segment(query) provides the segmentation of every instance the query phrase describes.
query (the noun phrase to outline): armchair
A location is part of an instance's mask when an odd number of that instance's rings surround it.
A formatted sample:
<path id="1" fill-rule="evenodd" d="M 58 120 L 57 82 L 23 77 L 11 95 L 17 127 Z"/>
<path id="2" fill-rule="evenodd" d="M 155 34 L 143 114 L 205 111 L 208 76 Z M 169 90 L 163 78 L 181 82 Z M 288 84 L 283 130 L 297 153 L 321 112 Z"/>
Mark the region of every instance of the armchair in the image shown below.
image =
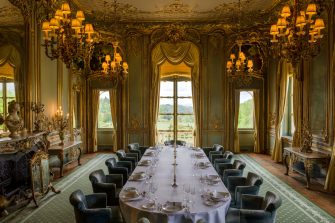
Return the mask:
<path id="1" fill-rule="evenodd" d="M 209 151 L 208 156 L 209 159 L 212 164 L 214 164 L 213 157 L 214 159 L 221 156 L 222 156 L 224 149 L 224 147 L 220 145 L 216 144 L 218 145 L 213 146 L 213 150 L 211 151 Z"/>
<path id="2" fill-rule="evenodd" d="M 210 156 L 212 161 L 213 166 L 216 167 L 215 165 L 219 163 L 230 163 L 232 158 L 233 158 L 234 155 L 235 154 L 229 151 L 225 151 L 223 154 L 221 151 L 221 154 L 211 154 L 210 152 Z"/>
<path id="3" fill-rule="evenodd" d="M 242 195 L 241 202 L 241 209 L 230 208 L 226 216 L 226 223 L 274 223 L 276 215 L 276 210 L 280 207 L 282 202 L 281 198 L 272 192 L 268 191 L 264 198 L 260 196 L 252 195 Z"/>
<path id="4" fill-rule="evenodd" d="M 122 218 L 119 211 L 119 207 L 110 207 L 106 206 L 107 201 L 106 200 L 106 194 L 91 194 L 85 196 L 81 190 L 76 190 L 71 194 L 69 199 L 74 209 L 75 217 L 77 223 L 117 223 L 122 223 Z"/>
<path id="5" fill-rule="evenodd" d="M 140 159 L 145 152 L 149 147 L 147 146 L 140 146 L 139 143 L 132 143 L 128 144 L 128 149 L 130 153 L 137 153 L 139 158 Z"/>
<path id="6" fill-rule="evenodd" d="M 215 144 L 211 147 L 202 147 L 203 150 L 207 157 L 209 158 L 209 152 L 212 151 L 216 151 L 216 150 L 220 151 L 221 146 L 223 148 L 222 146 L 218 144 Z"/>
<path id="7" fill-rule="evenodd" d="M 243 174 L 244 169 L 246 165 L 245 163 L 239 160 L 234 160 L 233 164 L 229 163 L 221 163 L 217 164 L 217 171 L 219 175 L 222 179 L 224 184 L 227 186 L 227 178 L 230 176 L 242 176 Z"/>
<path id="8" fill-rule="evenodd" d="M 178 140 L 174 141 L 176 140 L 168 140 L 164 142 L 164 145 L 169 146 L 170 145 L 174 145 L 175 142 L 176 144 L 177 145 L 182 146 L 186 146 L 186 141 Z"/>
<path id="9" fill-rule="evenodd" d="M 110 158 L 106 160 L 105 163 L 108 169 L 109 174 L 121 174 L 123 178 L 123 185 L 125 184 L 127 180 L 131 173 L 132 167 L 132 163 L 129 161 L 119 161 L 117 162 L 115 158 Z"/>
<path id="10" fill-rule="evenodd" d="M 241 198 L 242 194 L 257 195 L 259 191 L 260 187 L 263 182 L 263 181 L 262 177 L 254 173 L 250 172 L 249 172 L 246 177 L 232 176 L 228 177 L 228 184 L 227 188 L 230 193 L 232 198 L 230 206 L 236 208 L 240 208 L 241 202 Z"/>
<path id="11" fill-rule="evenodd" d="M 132 171 L 134 170 L 137 165 L 138 159 L 139 161 L 138 154 L 136 153 L 127 153 L 123 150 L 118 150 L 116 153 L 117 156 L 119 161 L 130 161 L 132 164 Z"/>
<path id="12" fill-rule="evenodd" d="M 119 194 L 122 188 L 123 184 L 123 179 L 122 175 L 116 174 L 105 175 L 102 169 L 98 169 L 100 170 L 93 171 L 89 176 L 89 178 L 91 182 L 94 194 L 95 193 L 106 193 L 107 195 L 107 205 L 111 206 L 114 205 L 118 206 L 119 204 Z"/>

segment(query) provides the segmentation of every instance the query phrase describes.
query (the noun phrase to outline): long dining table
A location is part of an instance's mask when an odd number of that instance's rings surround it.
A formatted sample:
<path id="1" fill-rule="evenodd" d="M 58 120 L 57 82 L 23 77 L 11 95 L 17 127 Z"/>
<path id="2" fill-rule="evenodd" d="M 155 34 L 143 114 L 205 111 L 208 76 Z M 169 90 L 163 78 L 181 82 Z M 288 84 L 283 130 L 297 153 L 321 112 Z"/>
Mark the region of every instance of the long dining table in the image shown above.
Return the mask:
<path id="1" fill-rule="evenodd" d="M 120 193 L 120 208 L 124 218 L 127 223 L 137 223 L 142 218 L 146 218 L 150 223 L 159 222 L 161 223 L 166 222 L 170 223 L 189 222 L 224 223 L 231 199 L 230 194 L 205 154 L 202 149 L 183 147 L 176 147 L 165 146 L 163 147 L 153 147 L 147 150 Z M 131 190 L 136 190 L 137 197 L 129 199 L 128 195 Z M 225 194 L 224 199 L 214 200 L 208 199 L 211 197 L 217 198 L 219 194 Z M 168 209 L 172 204 L 172 210 Z M 210 179 L 218 179 L 213 181 Z M 174 205 L 178 206 L 176 209 Z"/>

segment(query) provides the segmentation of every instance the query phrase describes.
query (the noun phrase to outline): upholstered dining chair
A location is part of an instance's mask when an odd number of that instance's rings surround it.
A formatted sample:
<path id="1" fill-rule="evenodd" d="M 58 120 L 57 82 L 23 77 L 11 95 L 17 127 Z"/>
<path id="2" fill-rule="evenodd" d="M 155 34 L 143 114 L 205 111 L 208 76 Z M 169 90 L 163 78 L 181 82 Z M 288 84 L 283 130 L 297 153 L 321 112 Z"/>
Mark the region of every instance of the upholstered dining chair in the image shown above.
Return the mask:
<path id="1" fill-rule="evenodd" d="M 222 179 L 224 184 L 227 186 L 227 178 L 230 176 L 242 176 L 243 174 L 244 169 L 246 165 L 245 162 L 238 160 L 234 160 L 234 162 L 232 163 L 221 163 L 217 165 L 217 171 L 219 175 Z"/>
<path id="2" fill-rule="evenodd" d="M 228 182 L 227 188 L 231 195 L 231 202 L 230 207 L 240 208 L 241 202 L 241 198 L 242 194 L 258 195 L 259 190 L 261 185 L 263 181 L 262 177 L 254 173 L 250 172 L 249 172 L 246 177 L 233 176 L 229 176 L 227 180 Z"/>
<path id="3" fill-rule="evenodd" d="M 132 171 L 134 170 L 137 165 L 139 158 L 138 159 L 138 154 L 136 153 L 127 153 L 123 150 L 118 150 L 116 153 L 117 156 L 119 161 L 130 161 L 132 164 Z"/>
<path id="4" fill-rule="evenodd" d="M 128 148 L 129 152 L 133 153 L 137 153 L 139 157 L 139 159 L 142 157 L 145 152 L 149 147 L 147 146 L 140 146 L 139 143 L 130 143 L 129 145 L 128 143 Z"/>
<path id="5" fill-rule="evenodd" d="M 226 223 L 275 223 L 276 213 L 277 209 L 281 206 L 282 202 L 281 198 L 277 195 L 269 191 L 268 191 L 264 197 L 253 195 L 242 195 L 241 202 L 241 209 L 230 208 L 226 216 Z"/>
<path id="6" fill-rule="evenodd" d="M 123 186 L 127 181 L 129 176 L 130 176 L 132 168 L 132 163 L 129 161 L 118 161 L 118 163 L 114 157 L 111 158 L 109 158 L 105 161 L 105 165 L 107 166 L 109 174 L 121 174 L 123 177 Z"/>
<path id="7" fill-rule="evenodd" d="M 221 155 L 217 155 L 211 159 L 213 159 L 213 164 L 214 168 L 218 171 L 218 167 L 220 163 L 231 163 L 232 159 L 234 155 L 235 154 L 230 151 L 226 151 Z"/>
<path id="8" fill-rule="evenodd" d="M 224 151 L 224 147 L 221 145 L 215 144 L 217 145 L 213 146 L 213 149 L 215 150 L 209 151 L 208 156 L 209 159 L 212 164 L 214 164 L 213 158 L 215 159 L 217 157 L 223 156 L 222 155 Z"/>
<path id="9" fill-rule="evenodd" d="M 209 153 L 212 151 L 220 150 L 221 146 L 222 148 L 224 147 L 218 144 L 215 144 L 211 147 L 202 147 L 203 150 L 207 157 L 209 158 Z"/>
<path id="10" fill-rule="evenodd" d="M 164 142 L 164 145 L 169 146 L 174 145 L 176 143 L 177 146 L 186 146 L 186 141 L 178 140 L 174 141 L 176 140 L 168 140 Z"/>
<path id="11" fill-rule="evenodd" d="M 106 193 L 107 195 L 107 205 L 112 206 L 119 205 L 119 194 L 122 188 L 123 184 L 123 179 L 122 175 L 118 174 L 115 174 L 105 175 L 102 169 L 100 169 L 92 172 L 89 176 L 89 178 L 91 182 L 94 194 L 95 193 Z"/>
<path id="12" fill-rule="evenodd" d="M 102 193 L 92 194 L 88 195 L 84 195 L 81 190 L 76 190 L 70 195 L 69 199 L 74 209 L 75 217 L 77 223 L 119 223 L 123 222 L 122 217 L 117 206 L 111 207 L 107 207 L 107 199 L 106 194 Z"/>

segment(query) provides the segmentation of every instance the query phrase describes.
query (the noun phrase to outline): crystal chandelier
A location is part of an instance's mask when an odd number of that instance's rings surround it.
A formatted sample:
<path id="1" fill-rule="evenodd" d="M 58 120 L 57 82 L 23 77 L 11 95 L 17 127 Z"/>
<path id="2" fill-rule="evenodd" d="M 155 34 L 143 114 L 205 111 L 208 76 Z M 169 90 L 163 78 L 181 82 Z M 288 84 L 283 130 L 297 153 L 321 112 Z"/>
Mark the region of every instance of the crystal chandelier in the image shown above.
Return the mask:
<path id="1" fill-rule="evenodd" d="M 112 43 L 113 51 L 113 55 L 107 54 L 103 63 L 102 64 L 102 71 L 104 74 L 119 78 L 123 80 L 127 78 L 128 70 L 128 65 L 126 61 L 124 61 L 120 53 L 119 43 L 116 41 Z"/>
<path id="2" fill-rule="evenodd" d="M 92 24 L 88 23 L 84 24 L 85 16 L 83 11 L 77 11 L 75 16 L 71 16 L 72 12 L 68 3 L 63 3 L 60 9 L 56 10 L 54 17 L 48 21 L 44 21 L 42 25 L 42 30 L 44 34 L 44 42 L 45 52 L 47 56 L 51 59 L 55 59 L 59 58 L 66 64 L 67 68 L 69 68 L 74 59 L 81 56 L 86 47 L 93 42 L 93 37 L 95 33 Z"/>
<path id="3" fill-rule="evenodd" d="M 271 41 L 273 44 L 272 48 L 276 50 L 279 55 L 288 58 L 292 63 L 299 61 L 301 57 L 317 55 L 318 51 L 318 45 L 323 36 L 320 31 L 325 28 L 324 20 L 321 18 L 314 18 L 318 13 L 317 9 L 317 5 L 313 3 L 307 5 L 307 7 L 303 4 L 298 1 L 300 0 L 294 0 L 293 14 L 291 14 L 291 8 L 287 5 L 283 7 L 279 17 L 276 24 L 273 24 L 270 29 L 270 33 L 273 37 Z"/>

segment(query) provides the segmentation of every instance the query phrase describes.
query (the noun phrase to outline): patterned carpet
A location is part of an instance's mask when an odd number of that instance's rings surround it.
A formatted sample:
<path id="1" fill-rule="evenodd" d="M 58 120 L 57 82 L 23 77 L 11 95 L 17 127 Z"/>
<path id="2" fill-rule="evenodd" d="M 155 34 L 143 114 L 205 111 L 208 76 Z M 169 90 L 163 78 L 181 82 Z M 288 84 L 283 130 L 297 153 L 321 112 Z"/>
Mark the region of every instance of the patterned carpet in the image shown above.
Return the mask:
<path id="1" fill-rule="evenodd" d="M 73 209 L 68 199 L 70 194 L 75 190 L 79 188 L 86 194 L 92 193 L 92 189 L 88 177 L 90 172 L 97 169 L 103 169 L 107 174 L 107 168 L 105 167 L 104 160 L 114 155 L 110 154 L 100 154 L 82 166 L 78 168 L 72 173 L 65 177 L 54 186 L 62 192 L 56 196 L 52 193 L 41 199 L 39 208 L 35 208 L 32 204 L 16 213 L 9 216 L 1 221 L 0 223 L 8 222 L 11 223 L 23 222 L 28 223 L 68 223 L 75 222 L 74 217 Z M 246 165 L 245 176 L 249 170 L 255 172 L 262 176 L 264 181 L 260 191 L 260 195 L 264 195 L 268 191 L 272 191 L 280 195 L 283 201 L 282 206 L 278 209 L 276 223 L 295 223 L 311 223 L 315 222 L 324 223 L 334 223 L 335 219 L 303 196 L 296 192 L 295 190 L 273 175 L 261 166 L 253 159 L 246 155 L 239 155 L 235 157 L 244 161 L 248 164 Z"/>

